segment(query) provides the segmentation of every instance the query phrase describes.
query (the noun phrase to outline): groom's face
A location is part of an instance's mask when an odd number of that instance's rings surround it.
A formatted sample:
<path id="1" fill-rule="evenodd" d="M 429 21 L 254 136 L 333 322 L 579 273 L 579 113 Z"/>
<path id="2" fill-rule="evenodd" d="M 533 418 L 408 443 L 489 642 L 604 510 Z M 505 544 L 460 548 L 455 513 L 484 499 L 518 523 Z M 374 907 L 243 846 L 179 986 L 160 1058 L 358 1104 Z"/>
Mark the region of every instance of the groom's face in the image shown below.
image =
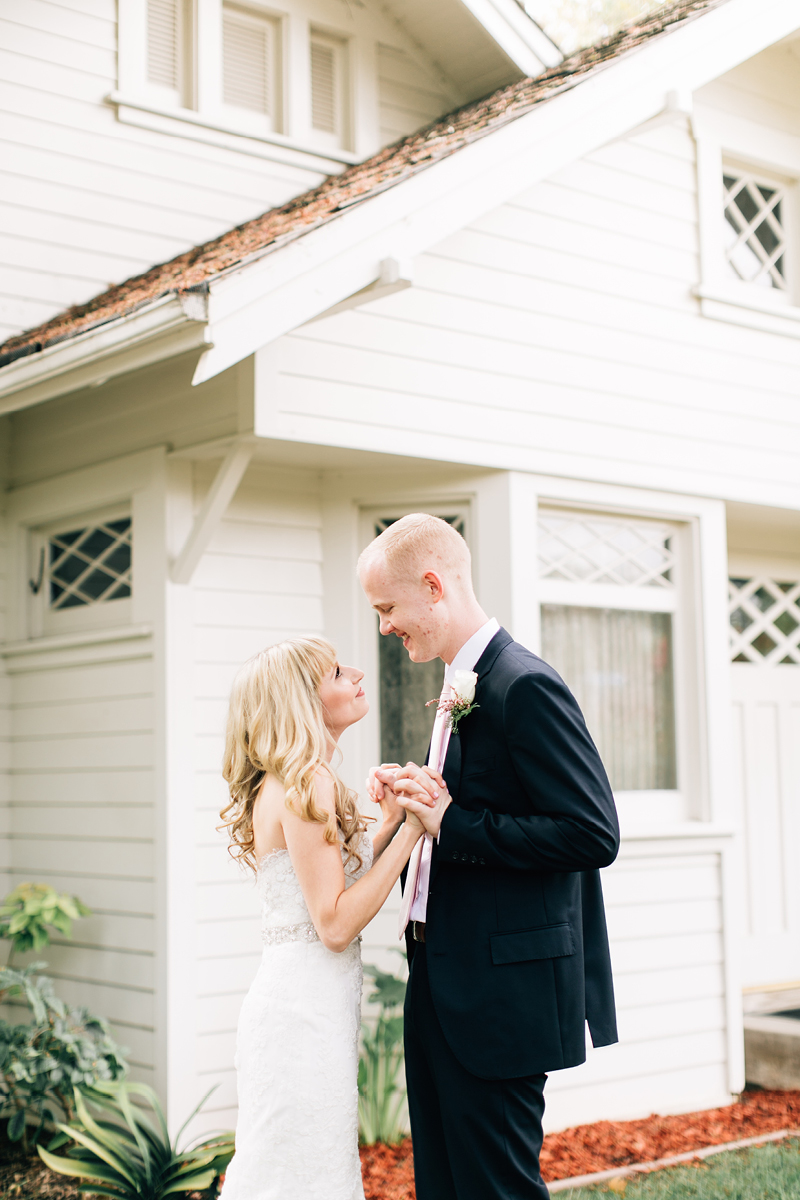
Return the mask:
<path id="1" fill-rule="evenodd" d="M 367 598 L 380 617 L 380 634 L 387 636 L 393 635 L 402 639 L 403 645 L 413 662 L 427 662 L 438 657 L 443 613 L 441 603 L 441 589 L 433 572 L 418 576 L 406 577 L 399 573 L 390 572 L 382 559 L 367 563 L 361 573 L 361 584 Z"/>

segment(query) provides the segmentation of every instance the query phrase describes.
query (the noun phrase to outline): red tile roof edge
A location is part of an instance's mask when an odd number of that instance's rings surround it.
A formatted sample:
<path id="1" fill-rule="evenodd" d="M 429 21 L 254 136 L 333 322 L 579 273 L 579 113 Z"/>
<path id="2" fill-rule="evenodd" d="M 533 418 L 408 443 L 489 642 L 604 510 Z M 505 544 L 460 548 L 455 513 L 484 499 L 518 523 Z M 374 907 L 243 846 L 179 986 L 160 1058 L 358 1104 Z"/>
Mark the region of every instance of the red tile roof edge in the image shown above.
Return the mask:
<path id="1" fill-rule="evenodd" d="M 651 41 L 727 2 L 723 0 L 676 0 L 639 21 L 630 22 L 613 35 L 577 53 L 535 77 L 524 79 L 468 104 L 404 138 L 287 202 L 167 261 L 106 290 L 89 301 L 73 306 L 34 328 L 9 338 L 0 348 L 0 367 L 140 310 L 170 294 L 206 291 L 210 280 L 275 251 L 295 239 L 337 218 L 346 210 L 398 184 L 568 90 Z"/>

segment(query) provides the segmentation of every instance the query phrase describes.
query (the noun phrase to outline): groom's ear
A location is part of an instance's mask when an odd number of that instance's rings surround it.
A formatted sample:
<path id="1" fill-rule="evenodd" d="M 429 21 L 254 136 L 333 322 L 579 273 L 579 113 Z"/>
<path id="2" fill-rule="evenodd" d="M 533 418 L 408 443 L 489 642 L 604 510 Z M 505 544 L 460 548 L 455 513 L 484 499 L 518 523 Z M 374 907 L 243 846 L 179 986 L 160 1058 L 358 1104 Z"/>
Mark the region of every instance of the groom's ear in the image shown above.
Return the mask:
<path id="1" fill-rule="evenodd" d="M 436 572 L 432 570 L 427 572 L 423 576 L 423 584 L 429 592 L 430 598 L 434 603 L 439 602 L 444 596 L 444 585 L 441 576 Z"/>

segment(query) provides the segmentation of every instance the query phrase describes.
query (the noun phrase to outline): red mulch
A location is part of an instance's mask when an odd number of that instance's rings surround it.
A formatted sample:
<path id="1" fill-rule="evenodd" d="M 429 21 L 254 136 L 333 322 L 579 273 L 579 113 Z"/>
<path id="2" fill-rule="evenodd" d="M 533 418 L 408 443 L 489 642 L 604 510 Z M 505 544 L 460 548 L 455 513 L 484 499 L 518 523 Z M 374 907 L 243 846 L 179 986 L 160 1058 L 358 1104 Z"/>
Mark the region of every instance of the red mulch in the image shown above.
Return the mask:
<path id="1" fill-rule="evenodd" d="M 800 1129 L 800 1091 L 764 1091 L 744 1092 L 737 1103 L 726 1107 L 676 1116 L 652 1116 L 643 1119 L 621 1122 L 602 1121 L 546 1136 L 541 1156 L 542 1174 L 547 1182 L 660 1158 L 788 1128 Z M 366 1200 L 415 1200 L 410 1138 L 395 1147 L 379 1145 L 360 1148 Z"/>

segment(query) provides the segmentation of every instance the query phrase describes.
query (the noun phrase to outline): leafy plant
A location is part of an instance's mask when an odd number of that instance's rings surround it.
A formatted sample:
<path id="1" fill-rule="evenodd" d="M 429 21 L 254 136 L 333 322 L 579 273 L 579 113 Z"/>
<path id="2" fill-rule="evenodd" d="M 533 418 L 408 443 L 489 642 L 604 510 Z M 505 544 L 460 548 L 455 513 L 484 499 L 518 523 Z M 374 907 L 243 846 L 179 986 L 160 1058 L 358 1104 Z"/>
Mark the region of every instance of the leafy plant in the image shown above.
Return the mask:
<path id="1" fill-rule="evenodd" d="M 0 937 L 11 940 L 12 948 L 9 958 L 9 964 L 15 953 L 41 949 L 50 943 L 49 926 L 67 937 L 71 937 L 71 921 L 91 914 L 90 910 L 76 897 L 58 893 L 47 884 L 21 883 L 8 895 L 0 908 Z"/>
<path id="2" fill-rule="evenodd" d="M 363 970 L 375 980 L 375 988 L 368 999 L 381 1007 L 374 1029 L 364 1029 L 358 1070 L 360 1137 L 363 1144 L 372 1144 L 376 1142 L 395 1143 L 400 1141 L 404 1132 L 402 1116 L 406 1093 L 400 1078 L 403 1061 L 403 1022 L 402 1009 L 406 988 L 406 981 L 366 963 Z"/>
<path id="3" fill-rule="evenodd" d="M 25 1148 L 38 1139 L 46 1122 L 52 1122 L 64 1114 L 71 1121 L 74 1111 L 74 1089 L 119 1079 L 128 1070 L 122 1051 L 111 1037 L 105 1021 L 89 1013 L 85 1008 L 69 1006 L 54 994 L 52 983 L 47 977 L 35 974 L 44 964 L 34 963 L 21 970 L 0 969 L 0 1003 L 15 997 L 23 997 L 33 1016 L 32 1022 L 14 1024 L 0 1020 L 0 1116 L 8 1118 L 7 1136 L 13 1141 L 22 1140 Z"/>
<path id="4" fill-rule="evenodd" d="M 59 1132 L 47 1148 L 37 1147 L 40 1157 L 53 1171 L 87 1181 L 80 1185 L 78 1191 L 125 1200 L 158 1200 L 172 1193 L 205 1190 L 225 1170 L 234 1152 L 233 1133 L 226 1132 L 204 1140 L 182 1151 L 177 1148 L 183 1132 L 208 1097 L 203 1098 L 171 1143 L 162 1108 L 154 1091 L 145 1084 L 117 1082 L 102 1084 L 83 1091 L 75 1089 L 74 1100 L 77 1119 L 69 1124 L 58 1124 Z M 65 1158 L 52 1152 L 72 1142 Z M 90 1106 L 99 1109 L 103 1115 L 97 1118 L 92 1116 Z"/>

